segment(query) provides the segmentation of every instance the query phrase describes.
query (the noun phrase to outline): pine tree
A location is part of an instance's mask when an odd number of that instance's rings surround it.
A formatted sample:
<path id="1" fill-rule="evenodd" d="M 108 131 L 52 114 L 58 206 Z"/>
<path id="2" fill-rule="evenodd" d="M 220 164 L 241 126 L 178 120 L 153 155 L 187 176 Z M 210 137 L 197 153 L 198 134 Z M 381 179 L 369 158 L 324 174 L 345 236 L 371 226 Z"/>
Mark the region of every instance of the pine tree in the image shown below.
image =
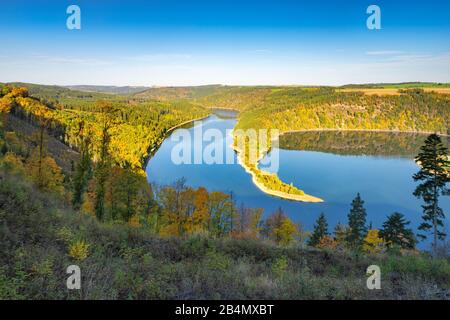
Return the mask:
<path id="1" fill-rule="evenodd" d="M 450 162 L 448 158 L 448 150 L 443 144 L 440 137 L 435 134 L 428 136 L 418 155 L 415 159 L 421 168 L 413 177 L 414 181 L 421 181 L 422 183 L 418 185 L 413 194 L 419 198 L 421 197 L 425 203 L 422 207 L 424 215 L 422 216 L 423 222 L 418 228 L 425 233 L 431 231 L 433 235 L 433 250 L 435 254 L 437 251 L 438 240 L 443 240 L 445 236 L 443 221 L 445 217 L 443 210 L 439 206 L 439 195 L 450 195 L 450 190 L 445 186 L 450 180 L 450 174 L 448 170 L 450 166 Z M 422 239 L 428 237 L 423 233 L 418 235 Z"/>
<path id="2" fill-rule="evenodd" d="M 98 219 L 102 221 L 105 215 L 105 206 L 106 184 L 111 168 L 109 148 L 111 137 L 109 131 L 112 125 L 112 106 L 106 102 L 99 102 L 99 107 L 102 113 L 102 132 L 100 146 L 99 159 L 95 171 L 96 184 L 95 193 L 95 204 L 94 202 L 95 213 Z"/>
<path id="3" fill-rule="evenodd" d="M 366 211 L 363 206 L 364 202 L 361 198 L 359 192 L 356 197 L 352 202 L 352 207 L 348 215 L 348 223 L 350 229 L 347 235 L 346 239 L 349 245 L 354 248 L 359 248 L 363 243 L 363 241 L 367 232 L 366 221 Z"/>
<path id="4" fill-rule="evenodd" d="M 380 235 L 384 240 L 388 247 L 398 246 L 401 248 L 412 249 L 415 247 L 416 241 L 412 230 L 405 227 L 411 222 L 405 220 L 405 218 L 403 214 L 395 212 L 388 216 L 386 221 L 384 222 L 381 230 L 380 231 Z"/>
<path id="5" fill-rule="evenodd" d="M 321 213 L 318 218 L 314 227 L 314 231 L 309 240 L 308 245 L 315 247 L 320 243 L 321 239 L 329 234 L 328 231 L 328 224 L 326 220 L 325 215 Z"/>

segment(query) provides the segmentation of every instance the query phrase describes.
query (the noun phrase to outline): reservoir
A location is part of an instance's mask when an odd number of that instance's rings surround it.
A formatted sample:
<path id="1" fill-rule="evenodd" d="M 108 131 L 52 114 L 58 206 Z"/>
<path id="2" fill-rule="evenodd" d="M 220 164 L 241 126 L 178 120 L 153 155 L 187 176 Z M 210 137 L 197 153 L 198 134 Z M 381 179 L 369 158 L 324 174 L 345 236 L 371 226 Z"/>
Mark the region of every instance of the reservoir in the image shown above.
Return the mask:
<path id="1" fill-rule="evenodd" d="M 176 135 L 177 129 L 168 136 L 147 164 L 146 170 L 149 183 L 163 185 L 171 184 L 181 178 L 185 178 L 187 185 L 196 188 L 202 186 L 211 191 L 220 191 L 233 194 L 238 206 L 255 207 L 263 208 L 266 216 L 280 207 L 294 221 L 300 224 L 304 230 L 312 230 L 315 221 L 321 212 L 327 216 L 330 232 L 338 222 L 346 224 L 351 202 L 359 191 L 365 203 L 368 223 L 372 223 L 373 228 L 380 228 L 388 215 L 396 211 L 404 214 L 411 223 L 410 227 L 417 233 L 417 226 L 421 223 L 422 201 L 412 195 L 417 184 L 411 176 L 419 170 L 414 158 L 427 135 L 420 134 L 352 131 L 319 131 L 288 133 L 279 138 L 279 147 L 270 152 L 279 152 L 279 167 L 277 173 L 282 181 L 293 184 L 308 194 L 322 198 L 324 203 L 309 203 L 285 200 L 268 195 L 259 190 L 251 181 L 251 176 L 238 164 L 235 153 L 231 150 L 232 136 L 226 133 L 233 129 L 237 122 L 234 112 L 221 110 L 201 121 L 195 122 L 183 127 L 189 131 L 194 141 L 188 146 L 194 155 L 194 148 L 204 148 L 211 142 L 202 142 L 201 136 L 194 135 L 194 131 L 200 129 L 204 132 L 211 128 L 222 132 L 220 144 L 223 148 L 223 154 L 231 154 L 234 159 L 233 164 L 175 164 L 172 160 L 172 151 L 181 142 L 172 140 L 170 135 Z M 446 214 L 446 228 L 449 229 L 450 197 L 441 197 L 440 205 Z M 423 248 L 426 244 L 422 243 L 418 246 Z M 444 137 L 444 141 L 448 144 L 448 139 Z"/>

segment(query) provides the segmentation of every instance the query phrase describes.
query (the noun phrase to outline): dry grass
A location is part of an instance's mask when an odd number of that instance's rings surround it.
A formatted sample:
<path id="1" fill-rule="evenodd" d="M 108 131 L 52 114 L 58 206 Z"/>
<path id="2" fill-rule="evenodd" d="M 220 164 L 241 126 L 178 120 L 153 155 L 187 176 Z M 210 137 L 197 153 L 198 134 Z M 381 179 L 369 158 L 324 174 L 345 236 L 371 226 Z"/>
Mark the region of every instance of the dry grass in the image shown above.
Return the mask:
<path id="1" fill-rule="evenodd" d="M 434 92 L 442 94 L 449 94 L 450 96 L 450 88 L 424 88 L 424 91 L 427 92 Z"/>
<path id="2" fill-rule="evenodd" d="M 346 89 L 337 89 L 338 92 L 362 92 L 366 95 L 380 95 L 389 96 L 396 95 L 400 95 L 398 89 L 388 88 L 376 88 L 372 89 L 366 88 L 359 88 L 351 89 L 353 88 L 348 88 Z"/>
<path id="3" fill-rule="evenodd" d="M 366 95 L 372 95 L 389 96 L 400 95 L 399 89 L 395 88 L 346 88 L 344 89 L 338 89 L 335 91 L 340 92 L 362 92 Z M 446 94 L 450 95 L 450 88 L 436 88 L 430 87 L 428 88 L 421 88 L 426 92 L 434 92 L 442 94 Z"/>

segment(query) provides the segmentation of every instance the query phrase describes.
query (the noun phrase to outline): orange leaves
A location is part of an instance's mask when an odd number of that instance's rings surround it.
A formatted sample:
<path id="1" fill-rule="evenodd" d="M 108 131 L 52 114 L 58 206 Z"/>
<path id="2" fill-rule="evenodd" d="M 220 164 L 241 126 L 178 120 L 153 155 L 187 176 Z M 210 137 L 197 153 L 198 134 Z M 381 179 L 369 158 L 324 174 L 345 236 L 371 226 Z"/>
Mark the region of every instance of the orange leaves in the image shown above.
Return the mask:
<path id="1" fill-rule="evenodd" d="M 333 250 L 337 248 L 338 244 L 338 242 L 331 237 L 329 236 L 325 236 L 323 237 L 322 237 L 316 247 L 320 249 L 328 249 Z"/>

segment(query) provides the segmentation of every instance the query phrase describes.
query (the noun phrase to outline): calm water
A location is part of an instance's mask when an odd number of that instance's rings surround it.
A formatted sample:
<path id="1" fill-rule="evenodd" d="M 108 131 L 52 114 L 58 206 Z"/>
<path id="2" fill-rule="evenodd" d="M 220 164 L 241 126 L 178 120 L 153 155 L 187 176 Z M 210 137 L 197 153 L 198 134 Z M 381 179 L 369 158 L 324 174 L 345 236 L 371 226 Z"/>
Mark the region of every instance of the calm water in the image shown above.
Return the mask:
<path id="1" fill-rule="evenodd" d="M 220 112 L 219 115 L 213 115 L 188 129 L 196 141 L 190 146 L 193 155 L 195 143 L 201 143 L 200 136 L 194 136 L 194 131 L 205 130 L 212 128 L 220 130 L 223 134 L 225 140 L 223 153 L 229 152 L 234 160 L 234 164 L 175 164 L 170 160 L 173 147 L 179 143 L 168 137 L 150 160 L 146 169 L 149 182 L 160 184 L 170 184 L 183 177 L 187 179 L 187 184 L 193 187 L 203 186 L 212 191 L 233 192 L 239 206 L 242 202 L 249 207 L 263 207 L 266 215 L 280 207 L 295 221 L 300 223 L 306 229 L 311 229 L 320 212 L 325 212 L 331 230 L 337 222 L 347 223 L 347 214 L 353 199 L 358 191 L 364 200 L 369 222 L 375 227 L 380 227 L 387 215 L 395 211 L 405 214 L 415 230 L 421 219 L 421 201 L 412 196 L 415 184 L 411 177 L 419 169 L 413 160 L 414 155 L 425 137 L 418 135 L 379 133 L 375 134 L 360 132 L 347 133 L 331 132 L 321 133 L 317 132 L 301 133 L 282 136 L 278 150 L 280 159 L 278 174 L 281 179 L 288 183 L 292 182 L 307 193 L 325 199 L 324 203 L 310 203 L 294 202 L 273 197 L 266 195 L 254 186 L 249 175 L 237 164 L 236 157 L 229 147 L 232 142 L 231 135 L 225 135 L 226 129 L 231 130 L 237 123 L 230 112 Z M 448 230 L 450 205 L 450 196 L 442 199 L 441 205 L 447 215 L 446 224 Z"/>

